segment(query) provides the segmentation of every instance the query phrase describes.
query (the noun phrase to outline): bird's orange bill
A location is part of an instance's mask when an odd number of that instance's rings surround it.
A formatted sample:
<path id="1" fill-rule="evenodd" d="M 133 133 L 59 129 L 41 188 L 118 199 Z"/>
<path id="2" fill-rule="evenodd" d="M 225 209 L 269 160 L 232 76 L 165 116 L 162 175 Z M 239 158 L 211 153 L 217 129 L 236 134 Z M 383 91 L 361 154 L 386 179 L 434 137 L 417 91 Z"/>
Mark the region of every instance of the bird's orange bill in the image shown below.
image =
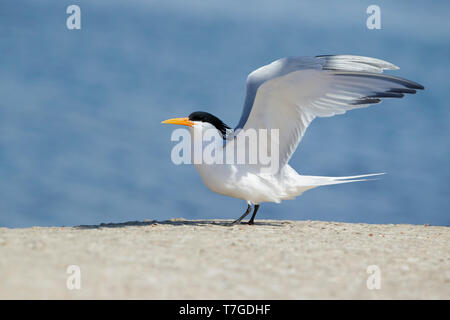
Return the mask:
<path id="1" fill-rule="evenodd" d="M 195 124 L 187 117 L 183 118 L 174 118 L 163 121 L 162 122 L 162 123 L 167 124 L 172 124 L 185 125 L 191 127 Z"/>

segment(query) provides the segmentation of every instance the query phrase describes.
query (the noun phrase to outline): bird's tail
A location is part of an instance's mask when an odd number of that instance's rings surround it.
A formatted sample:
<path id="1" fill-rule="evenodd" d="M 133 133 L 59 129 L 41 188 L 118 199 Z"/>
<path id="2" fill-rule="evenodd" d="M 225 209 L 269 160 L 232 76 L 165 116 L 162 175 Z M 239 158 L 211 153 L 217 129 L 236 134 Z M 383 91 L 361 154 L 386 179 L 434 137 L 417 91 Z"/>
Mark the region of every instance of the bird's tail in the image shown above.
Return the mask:
<path id="1" fill-rule="evenodd" d="M 368 179 L 366 178 L 383 175 L 386 173 L 376 173 L 372 174 L 368 174 L 351 176 L 336 177 L 316 176 L 308 176 L 302 175 L 301 177 L 303 178 L 311 181 L 312 185 L 317 185 L 317 186 L 337 184 L 353 182 L 365 181 L 372 180 L 377 180 L 376 178 L 374 179 Z"/>
<path id="2" fill-rule="evenodd" d="M 373 173 L 375 174 L 370 174 L 351 176 L 335 177 L 317 176 L 313 176 L 299 175 L 297 179 L 298 183 L 297 188 L 298 195 L 302 194 L 304 191 L 315 188 L 321 186 L 340 184 L 354 182 L 374 180 L 379 180 L 375 178 L 368 179 L 368 177 L 372 177 L 379 176 L 386 173 Z"/>

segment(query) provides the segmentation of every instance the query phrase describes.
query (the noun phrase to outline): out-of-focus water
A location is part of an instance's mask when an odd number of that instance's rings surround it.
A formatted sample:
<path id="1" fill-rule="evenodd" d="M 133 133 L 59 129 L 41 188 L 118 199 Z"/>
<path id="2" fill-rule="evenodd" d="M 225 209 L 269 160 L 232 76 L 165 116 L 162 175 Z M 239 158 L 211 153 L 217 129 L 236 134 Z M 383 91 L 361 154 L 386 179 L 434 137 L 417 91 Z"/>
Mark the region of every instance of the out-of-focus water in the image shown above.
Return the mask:
<path id="1" fill-rule="evenodd" d="M 211 193 L 204 185 L 192 165 L 175 166 L 170 160 L 172 127 L 159 124 L 166 118 L 184 116 L 196 110 L 210 111 L 232 126 L 238 122 L 243 102 L 246 76 L 251 71 L 278 58 L 295 55 L 346 54 L 366 55 L 387 60 L 401 67 L 395 74 L 423 84 L 427 90 L 400 100 L 388 100 L 379 105 L 331 118 L 321 118 L 313 122 L 290 163 L 300 173 L 315 175 L 351 175 L 378 172 L 389 173 L 377 181 L 319 188 L 308 192 L 298 199 L 280 204 L 264 204 L 258 214 L 259 218 L 292 219 L 309 219 L 377 223 L 400 223 L 450 225 L 450 142 L 450 107 L 448 102 L 450 59 L 450 4 L 447 0 L 428 3 L 417 1 L 392 2 L 380 1 L 382 30 L 367 30 L 366 25 L 366 8 L 372 1 L 289 1 L 282 3 L 271 1 L 219 2 L 207 1 L 14 1 L 2 0 L 0 6 L 0 226 L 12 227 L 85 224 L 178 217 L 193 219 L 236 218 L 246 207 L 245 202 Z M 70 31 L 66 27 L 66 7 L 72 4 L 81 6 L 82 29 Z"/>

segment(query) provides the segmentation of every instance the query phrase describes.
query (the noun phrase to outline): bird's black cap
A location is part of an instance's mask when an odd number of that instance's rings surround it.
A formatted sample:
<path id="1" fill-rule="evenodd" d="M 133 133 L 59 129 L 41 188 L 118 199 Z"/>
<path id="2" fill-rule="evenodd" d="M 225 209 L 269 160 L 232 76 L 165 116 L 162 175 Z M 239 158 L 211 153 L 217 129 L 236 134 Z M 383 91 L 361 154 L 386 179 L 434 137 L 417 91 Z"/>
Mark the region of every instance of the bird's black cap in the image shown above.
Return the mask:
<path id="1" fill-rule="evenodd" d="M 216 129 L 220 131 L 223 137 L 227 136 L 226 135 L 227 129 L 231 128 L 225 124 L 225 123 L 215 116 L 209 113 L 200 111 L 196 111 L 198 112 L 194 112 L 189 115 L 189 120 L 194 121 L 208 122 L 209 123 L 213 125 Z"/>

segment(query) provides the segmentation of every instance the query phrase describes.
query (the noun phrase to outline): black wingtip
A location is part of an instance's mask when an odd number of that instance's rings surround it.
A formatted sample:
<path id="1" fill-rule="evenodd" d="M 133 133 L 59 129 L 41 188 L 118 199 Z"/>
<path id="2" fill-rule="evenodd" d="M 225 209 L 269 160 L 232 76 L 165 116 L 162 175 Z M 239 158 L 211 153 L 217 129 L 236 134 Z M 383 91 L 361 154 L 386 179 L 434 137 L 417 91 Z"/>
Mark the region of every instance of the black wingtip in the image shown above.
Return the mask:
<path id="1" fill-rule="evenodd" d="M 394 88 L 390 89 L 386 92 L 400 93 L 405 94 L 405 93 L 408 94 L 415 94 L 416 92 L 417 91 L 413 89 L 403 88 Z"/>
<path id="2" fill-rule="evenodd" d="M 367 98 L 364 98 L 358 99 L 351 103 L 351 105 L 357 105 L 372 104 L 376 104 L 381 102 L 381 99 L 375 98 L 365 97 Z"/>
<path id="3" fill-rule="evenodd" d="M 424 90 L 425 88 L 421 84 L 414 82 L 410 80 L 408 80 L 408 85 L 407 87 L 411 89 L 420 90 Z"/>
<path id="4" fill-rule="evenodd" d="M 366 97 L 369 98 L 400 98 L 404 97 L 404 95 L 403 93 L 391 92 L 388 91 L 384 92 L 377 92 L 372 95 Z"/>
<path id="5" fill-rule="evenodd" d="M 337 76 L 352 77 L 357 77 L 377 79 L 388 81 L 399 84 L 409 89 L 420 90 L 424 90 L 424 86 L 421 85 L 413 81 L 406 79 L 390 75 L 384 74 L 376 74 L 364 72 L 350 72 L 346 71 L 348 72 L 336 72 L 333 74 Z"/>

